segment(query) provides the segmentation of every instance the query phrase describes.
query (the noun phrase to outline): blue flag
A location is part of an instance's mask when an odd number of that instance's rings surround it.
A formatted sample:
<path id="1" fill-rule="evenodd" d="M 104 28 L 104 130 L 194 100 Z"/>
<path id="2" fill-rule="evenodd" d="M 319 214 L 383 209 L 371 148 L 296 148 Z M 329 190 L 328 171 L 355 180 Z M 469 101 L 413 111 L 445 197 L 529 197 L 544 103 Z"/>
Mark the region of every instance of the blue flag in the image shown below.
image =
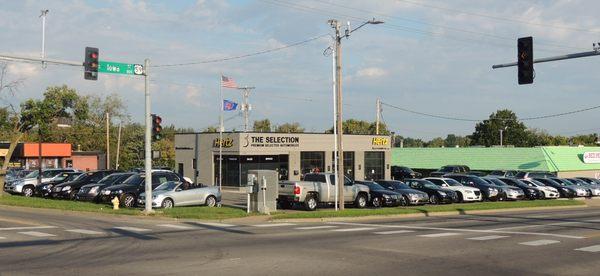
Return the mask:
<path id="1" fill-rule="evenodd" d="M 223 110 L 225 111 L 229 111 L 236 110 L 238 105 L 238 104 L 232 101 L 226 100 L 224 100 L 223 103 Z"/>

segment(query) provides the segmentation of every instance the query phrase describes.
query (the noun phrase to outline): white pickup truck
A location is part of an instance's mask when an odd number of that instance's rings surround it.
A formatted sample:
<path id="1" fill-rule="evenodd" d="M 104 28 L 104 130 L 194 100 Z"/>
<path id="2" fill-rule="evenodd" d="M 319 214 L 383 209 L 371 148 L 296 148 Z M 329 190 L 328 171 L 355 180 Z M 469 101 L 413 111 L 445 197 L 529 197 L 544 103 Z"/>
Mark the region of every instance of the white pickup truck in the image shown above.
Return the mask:
<path id="1" fill-rule="evenodd" d="M 301 203 L 307 211 L 311 211 L 316 210 L 319 204 L 330 204 L 335 203 L 335 197 L 336 189 L 334 179 L 334 174 L 330 173 L 315 173 L 311 174 L 306 174 L 303 181 L 281 181 L 279 191 L 278 201 L 281 207 L 285 209 L 291 207 L 296 203 Z M 357 208 L 365 208 L 369 200 L 369 188 L 364 185 L 355 183 L 348 178 L 345 178 L 344 185 L 344 200 L 346 204 L 353 204 Z"/>

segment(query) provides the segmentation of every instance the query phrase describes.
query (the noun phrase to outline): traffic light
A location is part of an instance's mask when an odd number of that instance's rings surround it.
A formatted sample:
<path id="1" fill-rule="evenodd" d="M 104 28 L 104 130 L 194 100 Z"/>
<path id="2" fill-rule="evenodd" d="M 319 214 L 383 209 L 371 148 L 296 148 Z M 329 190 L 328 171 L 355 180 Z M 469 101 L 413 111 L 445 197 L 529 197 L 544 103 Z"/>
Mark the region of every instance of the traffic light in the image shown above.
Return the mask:
<path id="1" fill-rule="evenodd" d="M 96 80 L 98 79 L 99 57 L 99 48 L 87 47 L 85 49 L 84 73 L 84 79 L 89 80 Z"/>
<path id="2" fill-rule="evenodd" d="M 533 42 L 532 37 L 523 37 L 518 39 L 518 58 L 517 56 L 518 64 L 518 82 L 521 86 L 521 84 L 529 84 L 533 83 L 534 76 L 533 57 Z"/>
<path id="3" fill-rule="evenodd" d="M 159 116 L 155 114 L 151 114 L 152 118 L 152 140 L 155 141 L 161 140 L 162 136 L 161 132 L 162 130 L 162 126 L 160 125 L 162 121 L 162 118 Z"/>

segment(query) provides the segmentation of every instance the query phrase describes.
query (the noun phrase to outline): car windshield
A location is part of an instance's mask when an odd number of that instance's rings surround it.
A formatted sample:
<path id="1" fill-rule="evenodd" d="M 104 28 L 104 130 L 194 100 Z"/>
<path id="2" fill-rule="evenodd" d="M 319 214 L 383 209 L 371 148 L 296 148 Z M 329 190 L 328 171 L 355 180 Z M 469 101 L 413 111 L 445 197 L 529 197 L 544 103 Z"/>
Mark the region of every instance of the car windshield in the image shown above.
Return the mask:
<path id="1" fill-rule="evenodd" d="M 135 174 L 126 179 L 123 183 L 123 184 L 130 185 L 139 185 L 144 179 L 145 178 L 138 174 Z"/>
<path id="2" fill-rule="evenodd" d="M 375 182 L 365 182 L 364 184 L 368 186 L 370 190 L 384 190 L 386 189 L 377 183 Z"/>
<path id="3" fill-rule="evenodd" d="M 440 188 L 436 185 L 428 181 L 423 181 L 425 182 L 421 182 L 422 185 L 427 188 L 432 189 L 438 189 Z"/>
<path id="4" fill-rule="evenodd" d="M 443 167 L 440 169 L 440 171 L 445 172 L 451 172 L 453 171 L 453 167 L 445 167 L 447 166 Z"/>
<path id="5" fill-rule="evenodd" d="M 170 181 L 162 184 L 155 188 L 155 190 L 162 190 L 171 191 L 178 187 L 181 183 Z"/>
<path id="6" fill-rule="evenodd" d="M 47 171 L 43 171 L 42 173 L 42 177 L 45 178 L 52 177 L 58 174 L 59 173 L 61 173 L 57 170 L 51 170 Z"/>
<path id="7" fill-rule="evenodd" d="M 453 179 L 445 179 L 445 182 L 450 186 L 464 186 L 461 183 Z"/>
<path id="8" fill-rule="evenodd" d="M 500 186 L 509 186 L 506 182 L 502 181 L 502 180 L 495 182 L 492 180 L 493 181 L 495 185 Z M 507 179 L 506 181 L 508 181 Z"/>
<path id="9" fill-rule="evenodd" d="M 33 170 L 35 171 L 32 171 L 25 176 L 24 178 L 37 178 L 39 171 L 37 170 Z"/>

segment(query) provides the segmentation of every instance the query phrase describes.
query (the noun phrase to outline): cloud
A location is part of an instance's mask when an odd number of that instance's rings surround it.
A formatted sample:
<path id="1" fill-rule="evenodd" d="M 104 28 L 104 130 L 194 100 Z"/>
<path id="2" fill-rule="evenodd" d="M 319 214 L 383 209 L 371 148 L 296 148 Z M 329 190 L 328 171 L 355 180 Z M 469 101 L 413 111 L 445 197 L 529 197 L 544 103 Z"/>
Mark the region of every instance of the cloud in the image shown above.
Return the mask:
<path id="1" fill-rule="evenodd" d="M 40 72 L 41 68 L 41 64 L 25 63 L 20 63 L 14 62 L 16 63 L 8 63 L 7 68 L 9 73 L 17 78 L 21 79 L 22 78 L 26 79 L 38 76 Z"/>
<path id="2" fill-rule="evenodd" d="M 364 68 L 357 71 L 356 76 L 359 78 L 376 79 L 387 75 L 388 73 L 385 69 L 377 67 L 367 67 L 369 68 Z"/>

